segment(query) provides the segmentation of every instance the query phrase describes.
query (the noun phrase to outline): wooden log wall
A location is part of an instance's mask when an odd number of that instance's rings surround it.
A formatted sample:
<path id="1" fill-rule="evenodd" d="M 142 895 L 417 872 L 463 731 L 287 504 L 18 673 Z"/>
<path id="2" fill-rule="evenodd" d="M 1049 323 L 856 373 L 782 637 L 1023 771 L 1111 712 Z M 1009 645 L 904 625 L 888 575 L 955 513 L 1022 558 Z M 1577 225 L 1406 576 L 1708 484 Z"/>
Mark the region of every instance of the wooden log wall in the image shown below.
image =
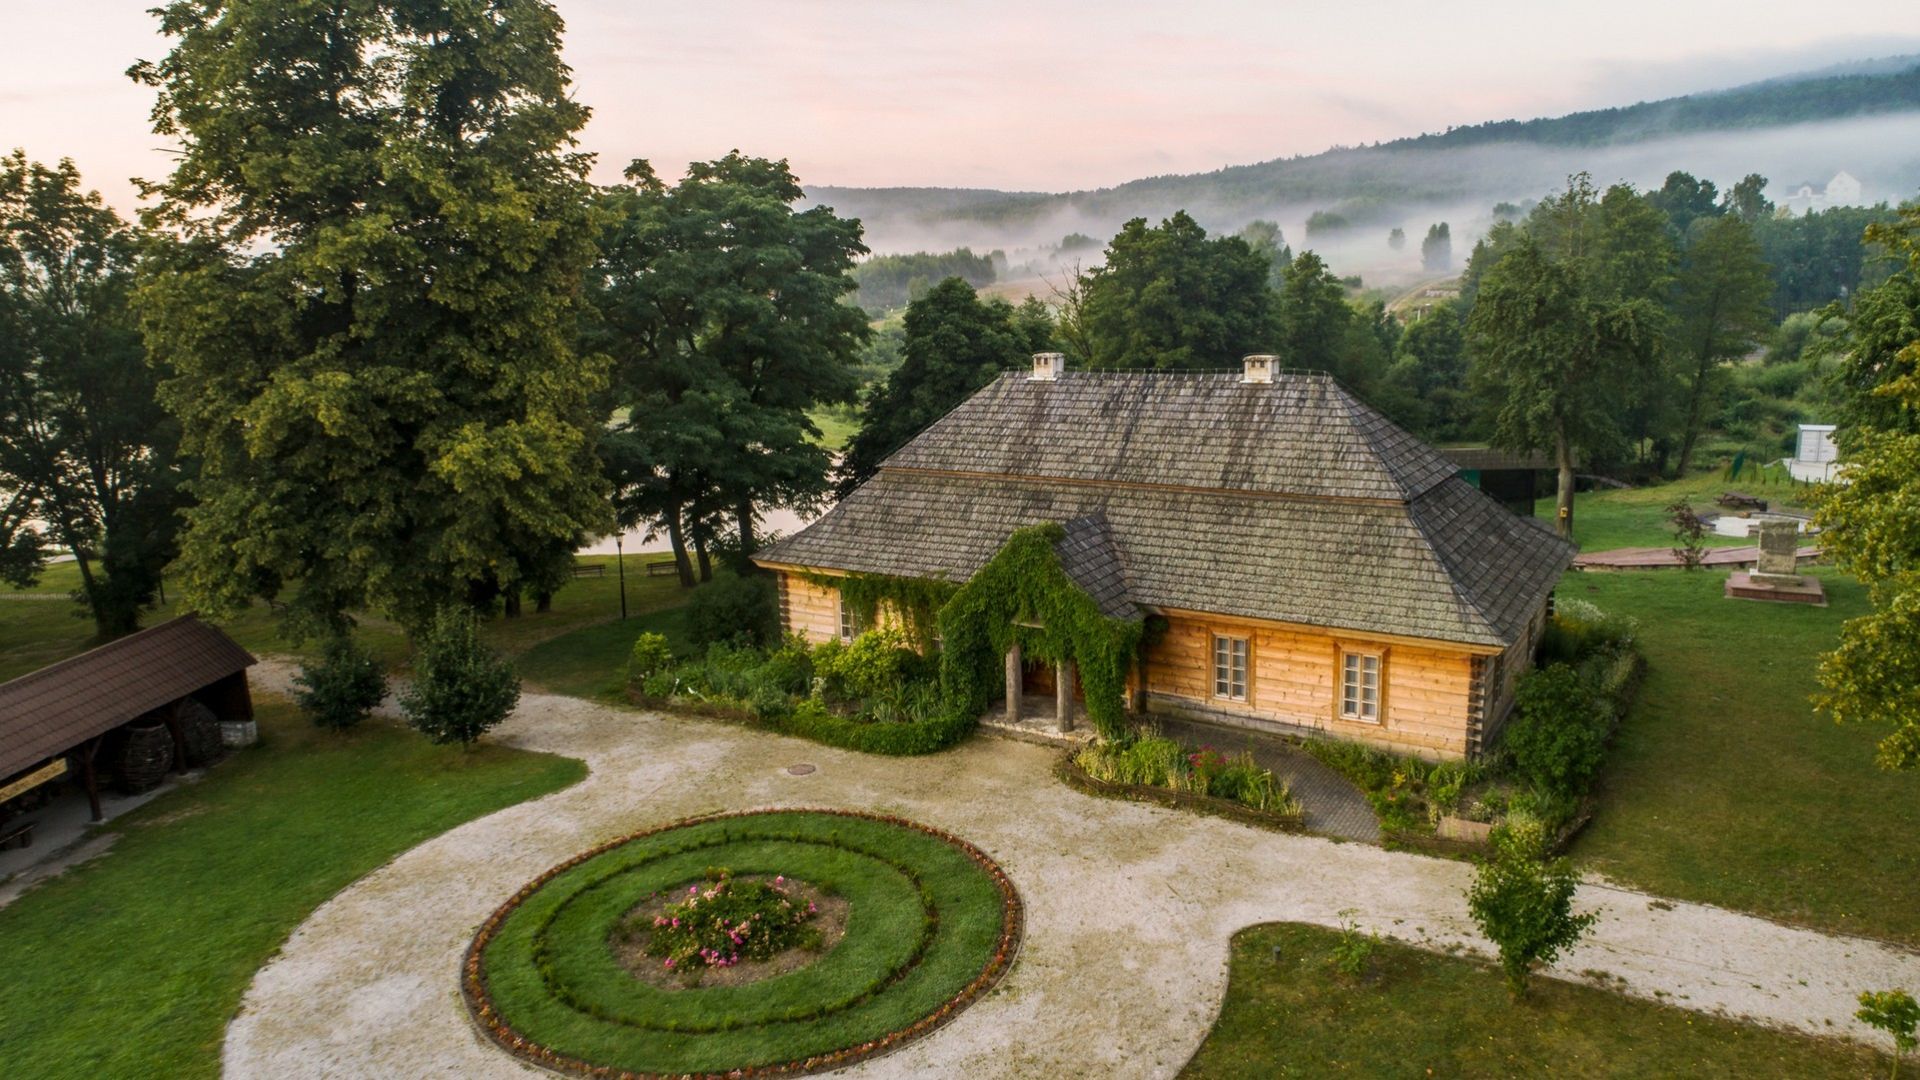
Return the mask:
<path id="1" fill-rule="evenodd" d="M 1472 672 L 1471 653 L 1409 644 L 1340 638 L 1332 632 L 1219 619 L 1171 617 L 1166 635 L 1147 652 L 1149 708 L 1186 705 L 1217 719 L 1245 718 L 1258 726 L 1319 732 L 1431 758 L 1462 758 L 1469 752 L 1468 727 Z M 1335 710 L 1342 647 L 1384 654 L 1382 723 L 1341 719 Z M 1239 702 L 1213 696 L 1212 638 L 1216 633 L 1250 639 L 1247 701 Z"/>

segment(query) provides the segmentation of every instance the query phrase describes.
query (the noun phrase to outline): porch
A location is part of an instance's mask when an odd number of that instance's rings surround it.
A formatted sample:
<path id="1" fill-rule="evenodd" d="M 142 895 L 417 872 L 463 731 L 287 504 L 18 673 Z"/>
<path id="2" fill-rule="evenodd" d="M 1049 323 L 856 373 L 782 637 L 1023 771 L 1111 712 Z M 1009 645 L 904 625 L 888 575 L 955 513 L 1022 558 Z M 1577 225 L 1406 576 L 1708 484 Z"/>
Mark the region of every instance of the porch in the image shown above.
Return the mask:
<path id="1" fill-rule="evenodd" d="M 1073 662 L 1069 661 L 1053 664 L 1026 661 L 1017 641 L 1005 655 L 1005 690 L 1002 700 L 980 720 L 988 732 L 1024 741 L 1061 746 L 1077 746 L 1094 740 L 1095 733 L 1085 719 L 1083 697 Z"/>

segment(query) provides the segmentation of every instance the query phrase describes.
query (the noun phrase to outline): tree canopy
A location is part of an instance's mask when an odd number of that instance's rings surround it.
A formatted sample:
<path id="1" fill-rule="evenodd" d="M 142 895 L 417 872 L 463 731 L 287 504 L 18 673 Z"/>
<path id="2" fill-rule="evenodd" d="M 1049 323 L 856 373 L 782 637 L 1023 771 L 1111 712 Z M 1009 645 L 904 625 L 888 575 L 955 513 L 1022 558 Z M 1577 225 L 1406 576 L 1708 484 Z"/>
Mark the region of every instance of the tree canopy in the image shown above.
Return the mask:
<path id="1" fill-rule="evenodd" d="M 907 308 L 903 362 L 865 399 L 865 423 L 849 445 L 839 469 L 839 492 L 843 496 L 872 476 L 886 457 L 1005 370 L 1017 367 L 1034 352 L 1046 351 L 1051 343 L 1051 325 L 1044 306 L 1033 300 L 1018 310 L 1000 299 L 981 300 L 968 282 L 956 277 L 941 282 Z"/>
<path id="2" fill-rule="evenodd" d="M 1095 365 L 1127 369 L 1188 369 L 1225 367 L 1245 354 L 1271 351 L 1274 338 L 1273 301 L 1268 285 L 1270 262 L 1240 237 L 1211 237 L 1183 210 L 1151 228 L 1143 217 L 1128 221 L 1110 243 L 1106 264 L 1088 273 L 1083 326 Z"/>
<path id="3" fill-rule="evenodd" d="M 156 384 L 128 301 L 140 239 L 138 233 L 83 186 L 71 160 L 49 169 L 16 152 L 0 160 L 0 500 L 0 574 L 21 585 L 37 578 L 47 547 L 57 545 L 72 552 L 81 575 L 80 595 L 103 639 L 134 631 L 141 610 L 151 604 L 173 553 L 179 502 L 176 426 L 156 401 Z"/>
<path id="4" fill-rule="evenodd" d="M 1817 511 L 1825 548 L 1837 566 L 1869 585 L 1874 611 L 1844 624 L 1839 646 L 1822 660 L 1820 707 L 1837 720 L 1892 728 L 1879 746 L 1878 761 L 1889 769 L 1920 769 L 1920 594 L 1920 206 L 1908 206 L 1897 224 L 1875 226 L 1867 236 L 1901 258 L 1901 268 L 1882 284 L 1861 294 L 1851 308 L 1830 310 L 1844 328 L 1836 346 L 1844 357 L 1839 377 L 1848 401 L 1841 437 L 1844 482 L 1829 488 Z"/>
<path id="5" fill-rule="evenodd" d="M 590 399 L 603 380 L 604 361 L 575 349 L 576 294 L 595 241 L 582 156 L 572 146 L 588 110 L 574 101 L 559 53 L 560 18 L 544 0 L 446 6 L 379 0 L 313 7 L 292 19 L 283 3 L 174 1 L 156 12 L 172 52 L 130 72 L 158 91 L 153 127 L 182 146 L 173 175 L 148 189 L 159 200 L 147 220 L 182 241 L 144 264 L 136 299 L 149 347 L 171 372 L 161 395 L 181 423 L 183 448 L 201 460 L 178 564 L 190 602 L 216 614 L 236 609 L 260 593 L 285 597 L 292 632 L 340 626 L 348 610 L 371 605 L 418 629 L 446 602 L 485 602 L 550 577 L 585 533 L 608 526 Z"/>
<path id="6" fill-rule="evenodd" d="M 606 450 L 623 516 L 654 523 L 671 538 L 684 581 L 691 581 L 688 548 L 704 554 L 725 516 L 734 528 L 734 546 L 743 557 L 756 547 L 755 523 L 761 507 L 813 505 L 826 493 L 829 458 L 806 411 L 820 403 L 853 399 L 858 348 L 869 334 L 864 313 L 842 300 L 855 287 L 851 272 L 863 246 L 858 222 L 839 218 L 826 206 L 795 212 L 803 193 L 786 163 L 735 154 L 692 166 L 681 183 L 668 187 L 643 160 L 627 169 L 628 183 L 603 193 L 607 230 L 590 283 L 593 344 L 615 357 L 615 397 L 627 413 L 606 438 Z"/>

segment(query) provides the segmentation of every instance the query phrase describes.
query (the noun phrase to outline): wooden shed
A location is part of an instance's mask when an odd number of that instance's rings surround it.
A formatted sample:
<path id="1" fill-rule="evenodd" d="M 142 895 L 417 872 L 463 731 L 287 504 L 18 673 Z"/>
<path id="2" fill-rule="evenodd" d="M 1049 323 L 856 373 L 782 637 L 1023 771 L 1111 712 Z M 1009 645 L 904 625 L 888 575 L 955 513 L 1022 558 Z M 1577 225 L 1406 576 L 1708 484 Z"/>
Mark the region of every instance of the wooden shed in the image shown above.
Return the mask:
<path id="1" fill-rule="evenodd" d="M 1546 620 L 1550 595 L 1574 550 L 1541 522 L 1517 516 L 1461 478 L 1455 463 L 1376 413 L 1326 374 L 1276 372 L 1271 357 L 1253 357 L 1235 372 L 1065 372 L 1056 358 L 991 383 L 887 459 L 876 476 L 807 528 L 759 552 L 755 561 L 779 573 L 786 628 L 818 641 L 857 631 L 830 580 L 846 573 L 966 581 L 1021 527 L 1050 521 L 1068 527 L 1057 551 L 1067 572 L 1107 611 L 1164 618 L 1166 631 L 1150 639 L 1129 688 L 1136 707 L 1288 733 L 1321 732 L 1435 758 L 1475 757 L 1492 743 Z M 1010 664 L 1009 701 L 1024 689 Z"/>
<path id="2" fill-rule="evenodd" d="M 69 773 L 76 776 L 89 797 L 94 818 L 100 819 L 98 755 L 104 741 L 137 720 L 164 728 L 171 747 L 165 761 L 182 769 L 194 755 L 182 710 L 190 702 L 196 715 L 202 708 L 222 723 L 251 723 L 253 710 L 245 670 L 257 661 L 222 631 L 188 614 L 113 641 L 5 683 L 0 688 L 0 803 Z"/>

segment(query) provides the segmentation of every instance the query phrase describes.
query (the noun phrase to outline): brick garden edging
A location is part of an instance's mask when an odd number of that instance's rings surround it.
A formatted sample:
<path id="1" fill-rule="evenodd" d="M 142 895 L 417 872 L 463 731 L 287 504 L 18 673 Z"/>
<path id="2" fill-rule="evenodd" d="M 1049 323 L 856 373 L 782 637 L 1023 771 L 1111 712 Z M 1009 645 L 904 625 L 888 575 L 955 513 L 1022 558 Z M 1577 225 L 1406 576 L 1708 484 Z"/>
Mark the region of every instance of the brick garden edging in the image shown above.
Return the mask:
<path id="1" fill-rule="evenodd" d="M 1070 751 L 1058 757 L 1054 770 L 1055 776 L 1069 787 L 1091 796 L 1129 801 L 1155 803 L 1169 808 L 1192 811 L 1230 819 L 1246 824 L 1281 832 L 1305 832 L 1305 814 L 1286 814 L 1255 809 L 1236 801 L 1153 786 L 1115 783 L 1095 778 L 1078 765 Z"/>
<path id="2" fill-rule="evenodd" d="M 839 1068 L 894 1050 L 937 1029 L 994 986 L 1009 969 L 1024 936 L 1024 908 L 1017 890 L 999 865 L 976 846 L 948 832 L 896 816 L 833 808 L 784 807 L 724 812 L 690 817 L 620 837 L 578 854 L 542 873 L 517 891 L 482 923 L 463 958 L 462 997 L 477 1028 L 493 1043 L 524 1062 L 564 1074 L 616 1080 L 741 1080 L 760 1077 L 793 1076 Z M 531 1040 L 511 1027 L 493 1007 L 482 968 L 481 955 L 506 918 L 540 887 L 579 864 L 629 842 L 680 828 L 720 820 L 760 816 L 777 813 L 805 813 L 864 819 L 921 832 L 956 848 L 987 873 L 1001 892 L 1003 911 L 1001 934 L 991 959 L 981 973 L 957 994 L 911 1025 L 857 1045 L 772 1065 L 737 1068 L 723 1072 L 655 1074 L 621 1070 L 575 1058 Z"/>

